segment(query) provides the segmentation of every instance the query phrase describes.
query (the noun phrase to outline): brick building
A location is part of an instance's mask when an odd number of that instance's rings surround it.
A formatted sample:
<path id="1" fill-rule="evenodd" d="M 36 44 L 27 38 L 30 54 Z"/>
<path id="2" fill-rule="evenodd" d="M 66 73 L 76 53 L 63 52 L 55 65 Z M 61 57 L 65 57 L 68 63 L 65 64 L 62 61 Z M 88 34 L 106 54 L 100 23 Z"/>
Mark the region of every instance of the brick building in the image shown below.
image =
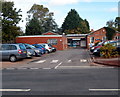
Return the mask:
<path id="1" fill-rule="evenodd" d="M 105 27 L 101 28 L 95 31 L 92 30 L 92 32 L 88 34 L 87 39 L 87 46 L 89 49 L 90 43 L 96 44 L 95 43 L 103 41 L 106 41 L 107 40 L 106 35 L 107 32 L 105 28 L 103 28 Z M 120 39 L 120 32 L 116 32 L 115 37 L 114 35 L 113 40 Z"/>
<path id="2" fill-rule="evenodd" d="M 55 33 L 51 32 L 47 32 L 47 33 L 42 34 L 44 35 L 36 35 L 24 36 L 20 36 L 16 37 L 16 43 L 25 43 L 32 44 L 45 43 L 49 43 L 58 50 L 63 50 L 67 49 L 67 37 L 64 35 L 59 35 Z"/>

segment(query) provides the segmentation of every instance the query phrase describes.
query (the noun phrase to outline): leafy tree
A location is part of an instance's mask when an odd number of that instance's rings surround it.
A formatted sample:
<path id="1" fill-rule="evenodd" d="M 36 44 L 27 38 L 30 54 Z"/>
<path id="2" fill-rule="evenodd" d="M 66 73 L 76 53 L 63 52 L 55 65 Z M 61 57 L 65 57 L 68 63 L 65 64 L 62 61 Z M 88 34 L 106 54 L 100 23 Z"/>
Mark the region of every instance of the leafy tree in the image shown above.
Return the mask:
<path id="1" fill-rule="evenodd" d="M 114 28 L 115 22 L 112 20 L 108 20 L 110 21 L 107 21 L 106 25 L 108 26 L 106 27 Z"/>
<path id="2" fill-rule="evenodd" d="M 34 18 L 32 19 L 27 23 L 26 28 L 26 33 L 24 34 L 29 35 L 40 35 L 41 34 L 43 30 L 38 20 L 39 19 Z"/>
<path id="3" fill-rule="evenodd" d="M 29 14 L 27 19 L 28 21 L 29 22 L 32 20 L 30 19 L 36 19 L 40 22 L 38 23 L 40 24 L 36 23 L 36 26 L 39 26 L 39 30 L 43 32 L 39 33 L 40 34 L 41 34 L 48 31 L 56 31 L 57 27 L 57 25 L 53 18 L 52 18 L 54 14 L 51 12 L 48 11 L 50 10 L 42 5 L 34 4 L 31 8 L 27 13 Z M 30 30 L 29 27 L 26 26 L 26 28 L 27 30 L 25 31 L 29 31 Z M 25 32 L 28 34 L 28 33 L 31 34 L 29 32 Z M 31 23 L 27 23 L 29 24 Z M 35 27 L 34 30 L 35 31 Z M 38 32 L 37 30 L 36 32 Z M 35 34 L 37 33 L 33 33 Z"/>
<path id="4" fill-rule="evenodd" d="M 88 32 L 89 28 L 89 24 L 87 20 L 86 19 L 84 20 L 81 18 L 75 9 L 71 9 L 70 13 L 69 11 L 68 14 L 65 19 L 62 25 L 62 27 L 61 27 L 63 32 L 67 34 L 70 33 L 78 34 L 83 33 L 88 33 L 89 31 Z"/>
<path id="5" fill-rule="evenodd" d="M 115 30 L 109 27 L 104 27 L 106 30 L 106 36 L 108 40 L 112 40 L 116 32 Z"/>
<path id="6" fill-rule="evenodd" d="M 44 27 L 43 25 L 44 29 L 44 33 L 45 32 L 51 31 L 54 32 L 58 31 L 58 26 L 55 21 L 54 21 L 52 17 L 49 17 L 49 19 L 48 17 L 44 23 Z"/>
<path id="7" fill-rule="evenodd" d="M 16 8 L 14 8 L 14 3 L 12 2 L 8 2 L 4 1 L 6 2 L 2 2 L 2 14 L 1 12 L 2 16 L 2 41 L 3 43 L 6 42 L 4 43 L 9 42 L 14 42 L 16 36 L 20 35 L 22 33 L 19 26 L 18 28 L 17 25 L 21 19 L 22 15 L 18 13 L 22 12 L 21 11 L 21 9 L 18 10 L 18 12 Z"/>
<path id="8" fill-rule="evenodd" d="M 120 17 L 116 17 L 115 21 L 115 25 L 116 29 L 120 32 Z"/>

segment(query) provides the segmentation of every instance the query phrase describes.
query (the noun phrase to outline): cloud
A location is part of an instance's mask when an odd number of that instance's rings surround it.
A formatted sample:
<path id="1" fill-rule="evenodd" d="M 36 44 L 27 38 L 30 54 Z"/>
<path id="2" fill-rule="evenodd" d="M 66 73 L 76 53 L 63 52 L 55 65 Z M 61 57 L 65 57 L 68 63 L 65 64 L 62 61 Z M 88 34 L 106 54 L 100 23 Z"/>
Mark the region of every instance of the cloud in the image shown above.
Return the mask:
<path id="1" fill-rule="evenodd" d="M 116 7 L 112 8 L 111 9 L 110 7 L 109 12 L 118 12 L 118 8 Z"/>
<path id="2" fill-rule="evenodd" d="M 48 3 L 48 4 L 53 5 L 63 5 L 74 4 L 79 2 L 79 0 L 49 0 Z"/>

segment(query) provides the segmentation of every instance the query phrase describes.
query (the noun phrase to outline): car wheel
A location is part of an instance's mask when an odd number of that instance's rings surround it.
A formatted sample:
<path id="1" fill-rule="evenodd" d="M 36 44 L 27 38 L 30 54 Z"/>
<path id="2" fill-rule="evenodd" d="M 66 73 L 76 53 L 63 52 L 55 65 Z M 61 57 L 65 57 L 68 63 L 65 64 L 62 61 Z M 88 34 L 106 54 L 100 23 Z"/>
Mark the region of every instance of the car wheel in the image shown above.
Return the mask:
<path id="1" fill-rule="evenodd" d="M 15 62 L 17 60 L 16 56 L 12 55 L 12 57 L 11 55 L 9 59 L 11 62 Z"/>
<path id="2" fill-rule="evenodd" d="M 46 49 L 46 54 L 49 53 L 48 49 L 47 51 Z"/>

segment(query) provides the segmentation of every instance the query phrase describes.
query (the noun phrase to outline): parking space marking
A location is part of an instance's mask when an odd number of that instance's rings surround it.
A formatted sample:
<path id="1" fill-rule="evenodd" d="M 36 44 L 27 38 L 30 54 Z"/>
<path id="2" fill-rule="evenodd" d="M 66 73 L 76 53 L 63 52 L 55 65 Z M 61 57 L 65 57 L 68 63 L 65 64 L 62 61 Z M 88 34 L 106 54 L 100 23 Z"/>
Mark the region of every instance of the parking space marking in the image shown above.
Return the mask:
<path id="1" fill-rule="evenodd" d="M 44 69 L 52 69 L 50 68 L 41 68 Z"/>
<path id="2" fill-rule="evenodd" d="M 49 63 L 56 63 L 60 60 L 53 60 Z"/>
<path id="3" fill-rule="evenodd" d="M 120 89 L 89 89 L 89 91 L 120 91 Z"/>
<path id="4" fill-rule="evenodd" d="M 54 69 L 57 69 L 62 63 L 62 62 L 58 64 Z"/>
<path id="5" fill-rule="evenodd" d="M 72 62 L 72 60 L 68 60 L 68 63 Z"/>
<path id="6" fill-rule="evenodd" d="M 14 70 L 16 68 L 5 68 L 8 70 Z"/>
<path id="7" fill-rule="evenodd" d="M 27 91 L 25 92 L 30 91 L 32 90 L 30 89 L 0 89 L 0 91 L 8 92 L 12 92 L 15 91 L 13 92 L 21 91 L 25 91 L 23 92 Z"/>
<path id="8" fill-rule="evenodd" d="M 87 62 L 87 60 L 85 59 L 80 59 L 80 62 Z"/>
<path id="9" fill-rule="evenodd" d="M 36 62 L 34 63 L 43 63 L 47 60 L 41 60 Z"/>
<path id="10" fill-rule="evenodd" d="M 35 70 L 40 69 L 38 68 L 29 68 Z"/>

